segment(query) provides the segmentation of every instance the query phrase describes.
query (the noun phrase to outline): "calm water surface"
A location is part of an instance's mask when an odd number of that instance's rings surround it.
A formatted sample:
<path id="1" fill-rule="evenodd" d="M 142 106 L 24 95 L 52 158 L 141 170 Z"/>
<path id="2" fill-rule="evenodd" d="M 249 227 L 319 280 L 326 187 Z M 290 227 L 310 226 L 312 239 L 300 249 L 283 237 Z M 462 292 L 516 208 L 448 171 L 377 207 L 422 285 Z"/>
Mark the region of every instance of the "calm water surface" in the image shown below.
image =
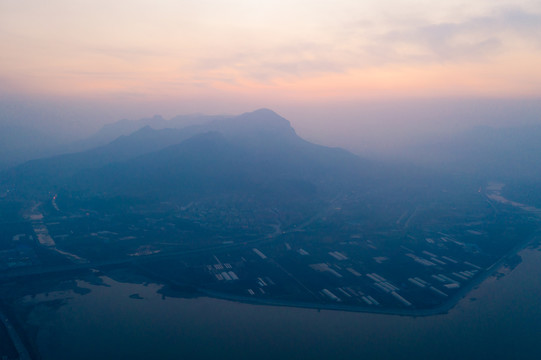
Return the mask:
<path id="1" fill-rule="evenodd" d="M 102 280 L 110 286 L 98 286 L 80 281 L 79 286 L 92 290 L 87 295 L 81 295 L 67 291 L 25 298 L 24 302 L 30 303 L 57 298 L 65 300 L 65 304 L 57 308 L 37 304 L 30 315 L 30 322 L 38 327 L 37 340 L 38 347 L 44 360 L 75 359 L 362 359 L 541 359 L 541 252 L 537 250 L 525 250 L 520 254 L 524 261 L 512 271 L 501 270 L 507 274 L 499 279 L 493 276 L 472 292 L 447 314 L 422 318 L 252 305 L 207 298 L 184 299 L 164 297 L 156 292 L 163 286 L 159 284 L 142 285 L 117 282 L 107 277 Z M 136 292 L 144 299 L 129 298 Z"/>

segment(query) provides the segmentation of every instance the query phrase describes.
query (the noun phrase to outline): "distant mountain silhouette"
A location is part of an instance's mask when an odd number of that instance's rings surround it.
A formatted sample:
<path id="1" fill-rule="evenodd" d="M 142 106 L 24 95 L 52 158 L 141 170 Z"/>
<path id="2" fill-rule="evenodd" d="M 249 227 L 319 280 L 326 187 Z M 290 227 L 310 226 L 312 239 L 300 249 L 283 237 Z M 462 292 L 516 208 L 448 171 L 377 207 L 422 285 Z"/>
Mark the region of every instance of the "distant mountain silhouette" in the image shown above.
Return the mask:
<path id="1" fill-rule="evenodd" d="M 180 115 L 167 120 L 158 114 L 150 118 L 144 118 L 137 120 L 129 120 L 125 119 L 109 124 L 105 125 L 96 133 L 84 139 L 62 146 L 57 149 L 57 154 L 85 151 L 96 147 L 103 146 L 122 136 L 128 136 L 138 131 L 143 128 L 147 127 L 158 130 L 161 129 L 180 129 L 196 125 L 200 125 L 225 118 L 227 117 L 218 115 L 214 116 L 197 114 L 191 115 Z"/>
<path id="2" fill-rule="evenodd" d="M 368 173 L 369 163 L 344 150 L 316 145 L 299 138 L 288 121 L 270 110 L 263 109 L 231 118 L 214 120 L 207 124 L 190 126 L 180 129 L 166 129 L 156 130 L 147 126 L 128 136 L 122 136 L 104 146 L 82 152 L 29 162 L 5 172 L 2 176 L 4 183 L 10 183 L 22 191 L 42 192 L 64 190 L 111 196 L 124 196 L 165 200 L 174 198 L 185 201 L 205 196 L 245 194 L 257 200 L 275 202 L 280 199 L 286 202 L 318 196 L 327 197 L 346 187 L 362 182 L 362 175 Z"/>
<path id="3" fill-rule="evenodd" d="M 154 130 L 147 126 L 129 136 L 122 136 L 106 145 L 82 152 L 55 156 L 43 159 L 32 160 L 16 167 L 5 171 L 6 176 L 11 177 L 13 182 L 18 178 L 20 183 L 39 177 L 41 186 L 49 187 L 55 184 L 60 184 L 71 176 L 84 169 L 95 169 L 110 163 L 121 162 L 146 153 L 158 150 L 181 141 L 194 134 L 189 132 L 185 134 L 182 130 L 168 129 L 162 130 Z"/>
<path id="4" fill-rule="evenodd" d="M 200 125 L 226 118 L 225 116 L 213 116 L 198 114 L 192 115 L 180 115 L 168 120 L 159 115 L 156 115 L 151 118 L 145 118 L 133 121 L 124 119 L 111 124 L 108 124 L 102 127 L 97 133 L 90 137 L 87 141 L 94 141 L 97 145 L 102 145 L 111 141 L 121 136 L 129 135 L 145 127 L 149 127 L 153 129 L 164 129 L 168 128 L 175 129 L 179 129 L 195 125 Z"/>
<path id="5" fill-rule="evenodd" d="M 242 135 L 233 131 L 226 135 L 216 131 L 199 134 L 179 144 L 167 147 L 160 151 L 135 158 L 122 164 L 112 164 L 96 171 L 85 173 L 76 183 L 86 185 L 88 190 L 99 192 L 110 192 L 127 196 L 147 196 L 164 200 L 176 197 L 183 201 L 193 200 L 199 197 L 228 193 L 250 195 L 256 197 L 260 200 L 287 196 L 288 201 L 294 198 L 333 193 L 339 188 L 360 179 L 363 162 L 358 158 L 342 150 L 322 147 L 304 141 L 286 128 L 273 127 L 276 133 L 267 133 L 255 126 L 252 133 L 245 128 Z"/>
<path id="6" fill-rule="evenodd" d="M 162 129 L 167 127 L 168 121 L 158 114 L 150 118 L 144 118 L 137 120 L 129 120 L 125 119 L 109 124 L 104 125 L 100 130 L 90 137 L 84 140 L 89 143 L 93 142 L 97 145 L 103 145 L 108 143 L 121 136 L 127 136 L 147 126 L 156 129 Z"/>

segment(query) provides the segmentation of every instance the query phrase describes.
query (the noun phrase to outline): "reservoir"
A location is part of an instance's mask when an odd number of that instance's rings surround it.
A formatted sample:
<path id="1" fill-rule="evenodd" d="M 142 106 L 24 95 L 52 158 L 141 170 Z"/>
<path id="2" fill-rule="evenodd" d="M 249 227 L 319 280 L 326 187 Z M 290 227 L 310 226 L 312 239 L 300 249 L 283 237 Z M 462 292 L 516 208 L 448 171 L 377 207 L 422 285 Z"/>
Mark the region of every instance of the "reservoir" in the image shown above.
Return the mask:
<path id="1" fill-rule="evenodd" d="M 29 295 L 20 299 L 19 307 L 29 309 L 26 315 L 30 336 L 34 338 L 36 346 L 44 360 L 75 359 L 390 359 L 541 359 L 541 280 L 541 252 L 536 248 L 529 248 L 518 253 L 523 260 L 513 269 L 504 267 L 473 290 L 446 314 L 422 317 L 413 317 L 247 304 L 205 297 L 191 298 L 170 297 L 159 292 L 163 285 L 158 283 L 131 283 L 108 274 L 100 275 L 102 285 L 78 279 L 78 291 L 66 290 Z"/>

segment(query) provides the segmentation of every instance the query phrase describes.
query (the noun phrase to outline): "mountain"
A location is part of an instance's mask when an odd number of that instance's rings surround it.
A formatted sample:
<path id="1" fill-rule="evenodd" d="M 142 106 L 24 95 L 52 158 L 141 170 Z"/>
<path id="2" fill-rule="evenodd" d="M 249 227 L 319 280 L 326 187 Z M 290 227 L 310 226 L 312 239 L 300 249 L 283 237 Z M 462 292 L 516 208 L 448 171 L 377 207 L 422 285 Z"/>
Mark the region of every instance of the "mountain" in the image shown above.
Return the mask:
<path id="1" fill-rule="evenodd" d="M 48 158 L 32 160 L 13 168 L 4 171 L 1 178 L 4 183 L 12 184 L 15 188 L 33 189 L 35 191 L 44 191 L 53 187 L 57 187 L 70 181 L 71 177 L 84 169 L 96 169 L 108 164 L 121 162 L 148 153 L 159 150 L 170 145 L 178 143 L 194 135 L 196 131 L 171 129 L 154 130 L 147 126 L 128 136 L 121 136 L 108 144 L 84 151 L 75 153 L 54 156 Z"/>
<path id="2" fill-rule="evenodd" d="M 109 124 L 105 125 L 97 132 L 89 137 L 67 145 L 59 149 L 57 153 L 69 153 L 82 151 L 105 145 L 114 140 L 122 136 L 128 136 L 146 127 L 158 130 L 161 129 L 182 129 L 190 126 L 201 125 L 226 118 L 225 116 L 213 116 L 197 114 L 191 115 L 179 115 L 168 120 L 159 115 L 156 115 L 150 118 L 144 118 L 137 120 L 129 120 L 125 119 Z"/>
<path id="3" fill-rule="evenodd" d="M 165 201 L 175 198 L 184 202 L 207 196 L 216 196 L 224 193 L 249 195 L 260 200 L 287 196 L 291 199 L 316 195 L 321 196 L 333 193 L 359 179 L 365 164 L 361 159 L 343 150 L 314 145 L 299 138 L 286 120 L 269 111 L 257 111 L 214 125 L 222 131 L 203 132 L 180 143 L 130 160 L 120 164 L 111 164 L 96 171 L 89 171 L 81 174 L 76 183 L 87 191 L 99 193 L 111 193 L 126 196 L 158 198 Z"/>
<path id="4" fill-rule="evenodd" d="M 311 201 L 319 197 L 326 198 L 359 182 L 369 167 L 367 162 L 344 150 L 316 145 L 299 138 L 288 121 L 270 110 L 263 109 L 235 117 L 214 120 L 204 125 L 189 126 L 182 129 L 153 129 L 148 126 L 128 136 L 122 136 L 109 144 L 87 151 L 28 162 L 2 174 L 2 184 L 9 184 L 21 192 L 45 194 L 64 190 L 89 196 L 121 196 L 162 201 L 175 199 L 182 202 L 209 196 L 243 196 L 253 201 L 285 202 L 290 203 L 295 200 Z"/>
<path id="5" fill-rule="evenodd" d="M 68 154 L 87 150 L 106 145 L 122 136 L 128 136 L 146 127 L 154 129 L 180 129 L 191 126 L 200 125 L 224 118 L 226 116 L 212 116 L 197 114 L 191 115 L 180 115 L 168 120 L 158 115 L 153 117 L 136 120 L 122 120 L 104 126 L 97 132 L 89 137 L 74 141 L 68 140 L 65 135 L 54 136 L 31 128 L 9 124 L 0 124 L 0 171 L 30 160 L 44 158 L 62 154 Z"/>
<path id="6" fill-rule="evenodd" d="M 106 144 L 114 140 L 119 137 L 129 135 L 147 126 L 156 129 L 166 128 L 168 121 L 159 115 L 156 115 L 150 118 L 144 118 L 137 120 L 133 120 L 123 119 L 113 123 L 104 125 L 98 132 L 88 138 L 81 141 L 81 144 L 89 147 L 93 147 Z"/>

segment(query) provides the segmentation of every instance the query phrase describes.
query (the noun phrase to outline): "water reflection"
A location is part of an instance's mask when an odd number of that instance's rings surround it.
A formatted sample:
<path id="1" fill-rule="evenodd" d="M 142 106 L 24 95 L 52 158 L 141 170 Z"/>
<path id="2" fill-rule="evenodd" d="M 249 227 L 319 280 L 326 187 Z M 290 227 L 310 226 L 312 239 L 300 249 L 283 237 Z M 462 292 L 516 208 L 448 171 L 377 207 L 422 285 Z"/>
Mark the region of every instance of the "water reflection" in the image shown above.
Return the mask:
<path id="1" fill-rule="evenodd" d="M 523 261 L 513 270 L 509 268 L 499 270 L 504 276 L 493 276 L 472 292 L 447 314 L 420 318 L 384 315 L 251 305 L 207 298 L 171 297 L 174 293 L 160 285 L 139 278 L 134 284 L 117 274 L 113 277 L 99 276 L 103 284 L 77 281 L 77 291 L 62 290 L 23 298 L 21 303 L 32 308 L 29 318 L 30 324 L 36 328 L 37 345 L 44 359 L 106 359 L 119 358 L 142 359 L 277 359 L 345 359 L 362 358 L 429 359 L 487 359 L 540 358 L 541 354 L 538 344 L 541 334 L 541 286 L 537 274 L 541 274 L 541 252 L 528 248 L 520 253 Z"/>

